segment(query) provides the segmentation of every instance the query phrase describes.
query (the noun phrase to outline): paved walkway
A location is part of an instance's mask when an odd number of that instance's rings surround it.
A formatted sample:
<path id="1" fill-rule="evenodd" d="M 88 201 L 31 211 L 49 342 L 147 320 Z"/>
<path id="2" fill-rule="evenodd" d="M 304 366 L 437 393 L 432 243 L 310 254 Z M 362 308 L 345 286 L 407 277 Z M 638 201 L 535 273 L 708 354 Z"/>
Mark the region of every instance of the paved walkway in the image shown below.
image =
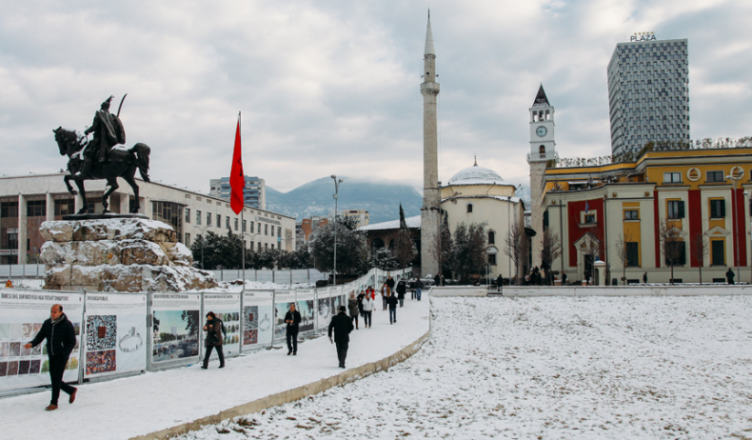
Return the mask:
<path id="1" fill-rule="evenodd" d="M 217 361 L 212 361 L 208 370 L 201 370 L 198 365 L 93 384 L 84 384 L 80 388 L 74 405 L 67 404 L 67 395 L 61 394 L 60 409 L 51 413 L 43 410 L 49 402 L 49 391 L 27 395 L 0 399 L 0 412 L 3 416 L 3 438 L 42 438 L 53 436 L 56 440 L 107 439 L 126 439 L 165 429 L 211 415 L 236 406 L 337 375 L 343 371 L 337 367 L 336 348 L 324 336 L 299 344 L 297 356 L 286 356 L 287 349 L 267 350 L 227 360 L 225 369 L 219 371 Z M 367 330 L 362 326 L 352 332 L 347 364 L 348 368 L 353 368 L 388 357 L 418 339 L 429 330 L 429 299 L 425 294 L 421 302 L 406 299 L 404 308 L 397 309 L 398 324 L 390 325 L 387 311 L 380 310 L 381 299 L 377 298 L 378 310 L 374 311 L 373 327 Z"/>

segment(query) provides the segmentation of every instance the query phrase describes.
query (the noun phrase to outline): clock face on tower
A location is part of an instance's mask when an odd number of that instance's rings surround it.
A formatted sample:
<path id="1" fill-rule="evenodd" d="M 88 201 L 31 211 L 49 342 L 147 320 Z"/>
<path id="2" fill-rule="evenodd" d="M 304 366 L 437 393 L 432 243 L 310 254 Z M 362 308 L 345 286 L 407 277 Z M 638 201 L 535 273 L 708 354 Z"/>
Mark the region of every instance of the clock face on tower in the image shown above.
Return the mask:
<path id="1" fill-rule="evenodd" d="M 546 135 L 547 134 L 547 130 L 545 127 L 541 126 L 536 129 L 536 134 L 540 137 L 542 137 Z"/>

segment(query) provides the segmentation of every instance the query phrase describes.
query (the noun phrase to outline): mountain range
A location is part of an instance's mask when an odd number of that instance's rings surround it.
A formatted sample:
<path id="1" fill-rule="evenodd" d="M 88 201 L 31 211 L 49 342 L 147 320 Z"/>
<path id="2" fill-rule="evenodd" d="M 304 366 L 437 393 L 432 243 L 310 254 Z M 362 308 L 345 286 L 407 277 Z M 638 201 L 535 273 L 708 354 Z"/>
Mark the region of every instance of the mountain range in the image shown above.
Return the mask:
<path id="1" fill-rule="evenodd" d="M 363 209 L 369 211 L 370 223 L 377 223 L 399 219 L 399 205 L 402 204 L 406 217 L 420 215 L 420 208 L 422 204 L 422 194 L 409 185 L 394 183 L 378 183 L 350 177 L 342 177 L 343 182 L 339 185 L 338 200 L 339 211 L 350 209 Z M 335 206 L 333 197 L 334 191 L 334 183 L 330 177 L 324 177 L 305 184 L 285 193 L 266 187 L 266 210 L 295 217 L 298 221 L 313 216 L 330 216 Z M 529 207 L 529 189 L 523 186 L 517 193 L 525 201 L 526 207 Z"/>

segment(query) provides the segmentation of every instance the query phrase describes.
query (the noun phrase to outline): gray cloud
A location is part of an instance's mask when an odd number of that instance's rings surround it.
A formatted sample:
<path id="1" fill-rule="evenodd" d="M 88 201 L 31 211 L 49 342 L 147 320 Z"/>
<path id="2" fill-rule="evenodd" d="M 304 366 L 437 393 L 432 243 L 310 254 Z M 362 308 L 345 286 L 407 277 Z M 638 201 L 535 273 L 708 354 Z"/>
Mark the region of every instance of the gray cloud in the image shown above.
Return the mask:
<path id="1" fill-rule="evenodd" d="M 103 99 L 128 93 L 122 115 L 130 143 L 145 142 L 152 147 L 153 178 L 207 192 L 209 179 L 229 173 L 236 114 L 243 111 L 244 162 L 247 174 L 263 176 L 269 186 L 284 191 L 323 176 L 338 174 L 422 185 L 422 99 L 420 92 L 426 3 L 393 1 L 199 2 L 162 3 L 139 1 L 120 3 L 31 1 L 22 2 L 1 1 L 0 35 L 0 175 L 55 171 L 66 166 L 53 143 L 51 129 L 60 125 L 83 132 Z M 508 182 L 527 182 L 528 170 L 525 157 L 529 149 L 528 109 L 541 81 L 556 110 L 557 149 L 561 156 L 605 155 L 610 152 L 606 67 L 615 46 L 637 31 L 655 31 L 659 38 L 689 38 L 692 138 L 748 135 L 750 46 L 752 33 L 746 19 L 752 7 L 745 1 L 537 1 L 452 1 L 431 2 L 440 91 L 440 179 L 447 180 L 478 156 L 479 164 L 497 170 Z"/>

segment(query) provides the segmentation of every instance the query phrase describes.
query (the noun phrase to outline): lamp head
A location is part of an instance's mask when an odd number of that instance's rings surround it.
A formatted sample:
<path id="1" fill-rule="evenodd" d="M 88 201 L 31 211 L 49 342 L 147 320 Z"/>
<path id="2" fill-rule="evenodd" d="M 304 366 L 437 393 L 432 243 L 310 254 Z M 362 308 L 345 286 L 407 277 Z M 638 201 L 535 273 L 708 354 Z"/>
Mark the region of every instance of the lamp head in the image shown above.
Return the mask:
<path id="1" fill-rule="evenodd" d="M 330 176 L 331 178 L 336 180 L 336 175 L 332 175 Z"/>

